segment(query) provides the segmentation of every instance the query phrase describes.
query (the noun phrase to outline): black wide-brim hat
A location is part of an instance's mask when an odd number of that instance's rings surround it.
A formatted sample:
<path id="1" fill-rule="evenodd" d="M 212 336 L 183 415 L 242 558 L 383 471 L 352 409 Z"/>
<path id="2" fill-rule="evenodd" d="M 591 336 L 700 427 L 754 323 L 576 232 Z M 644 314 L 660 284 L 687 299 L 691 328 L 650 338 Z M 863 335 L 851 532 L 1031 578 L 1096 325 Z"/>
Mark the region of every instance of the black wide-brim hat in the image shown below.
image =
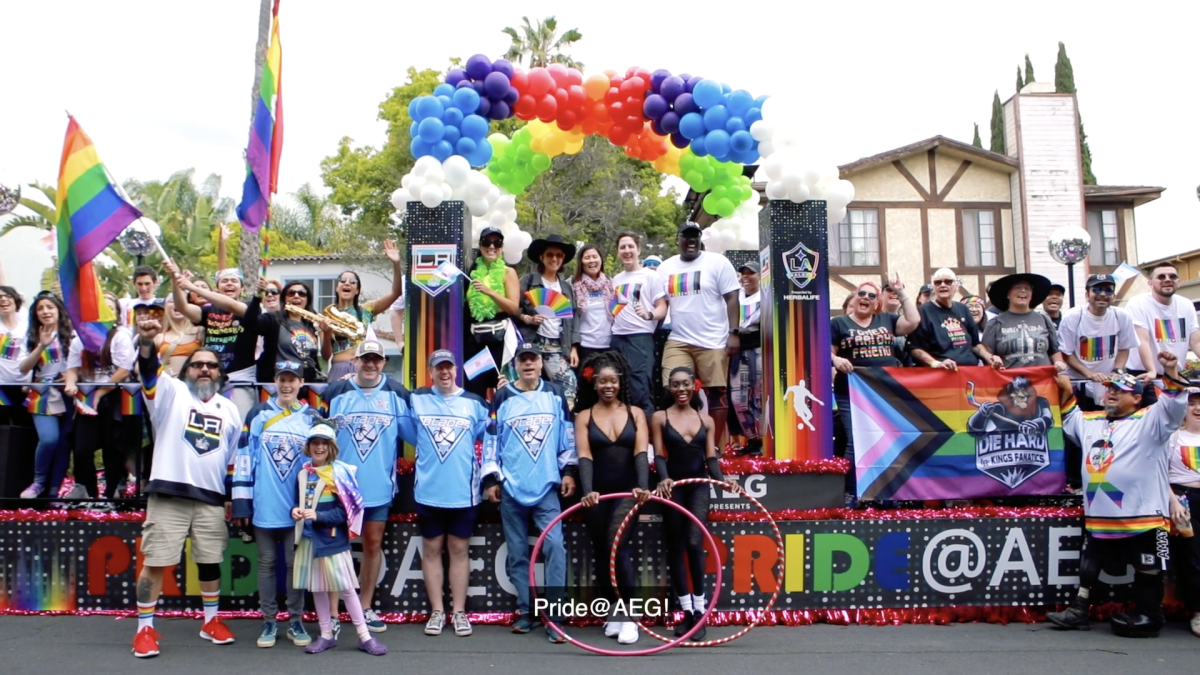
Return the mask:
<path id="1" fill-rule="evenodd" d="M 1041 275 L 1029 273 L 1019 273 L 1006 276 L 993 282 L 987 292 L 991 305 L 1001 312 L 1008 311 L 1009 307 L 1008 293 L 1017 282 L 1027 282 L 1031 286 L 1032 294 L 1030 305 L 1031 310 L 1041 304 L 1048 296 L 1051 290 L 1052 283 L 1049 279 Z"/>
<path id="2" fill-rule="evenodd" d="M 535 262 L 540 262 L 541 257 L 547 248 L 553 247 L 562 250 L 564 254 L 564 266 L 572 261 L 576 254 L 576 246 L 565 241 L 561 235 L 553 234 L 545 238 L 532 241 L 527 252 L 529 259 Z"/>

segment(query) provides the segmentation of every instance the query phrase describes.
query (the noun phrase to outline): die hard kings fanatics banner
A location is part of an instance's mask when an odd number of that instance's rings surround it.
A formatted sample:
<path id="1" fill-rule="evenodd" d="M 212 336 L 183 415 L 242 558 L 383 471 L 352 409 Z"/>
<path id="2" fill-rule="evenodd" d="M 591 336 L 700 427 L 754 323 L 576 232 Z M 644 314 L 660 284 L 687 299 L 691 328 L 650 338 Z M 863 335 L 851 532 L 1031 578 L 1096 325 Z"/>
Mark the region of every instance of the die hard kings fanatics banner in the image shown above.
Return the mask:
<path id="1" fill-rule="evenodd" d="M 983 367 L 961 367 L 956 373 L 932 368 L 858 368 L 849 376 L 852 429 L 859 499 L 873 500 L 963 499 L 1025 495 L 1061 494 L 1065 485 L 1065 458 L 1058 391 L 1052 368 L 1042 367 L 998 371 Z"/>

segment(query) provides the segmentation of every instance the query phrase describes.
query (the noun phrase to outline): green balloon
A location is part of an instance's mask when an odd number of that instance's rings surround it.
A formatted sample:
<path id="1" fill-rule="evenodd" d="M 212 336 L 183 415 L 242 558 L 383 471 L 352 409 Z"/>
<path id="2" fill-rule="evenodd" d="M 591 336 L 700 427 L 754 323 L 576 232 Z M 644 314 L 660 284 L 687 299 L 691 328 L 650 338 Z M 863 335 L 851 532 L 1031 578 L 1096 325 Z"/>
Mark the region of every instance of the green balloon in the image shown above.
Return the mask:
<path id="1" fill-rule="evenodd" d="M 516 159 L 518 163 L 524 164 L 530 162 L 535 154 L 528 145 L 523 145 L 517 148 Z"/>
<path id="2" fill-rule="evenodd" d="M 537 171 L 541 172 L 547 170 L 551 164 L 551 159 L 546 153 L 535 153 L 532 158 L 532 165 Z"/>
<path id="3" fill-rule="evenodd" d="M 718 199 L 715 203 L 716 214 L 726 218 L 732 216 L 735 209 L 733 202 L 728 199 Z"/>
<path id="4" fill-rule="evenodd" d="M 710 193 L 711 194 L 706 195 L 702 203 L 702 206 L 705 212 L 714 215 L 718 215 L 717 206 L 718 201 L 714 195 Z"/>

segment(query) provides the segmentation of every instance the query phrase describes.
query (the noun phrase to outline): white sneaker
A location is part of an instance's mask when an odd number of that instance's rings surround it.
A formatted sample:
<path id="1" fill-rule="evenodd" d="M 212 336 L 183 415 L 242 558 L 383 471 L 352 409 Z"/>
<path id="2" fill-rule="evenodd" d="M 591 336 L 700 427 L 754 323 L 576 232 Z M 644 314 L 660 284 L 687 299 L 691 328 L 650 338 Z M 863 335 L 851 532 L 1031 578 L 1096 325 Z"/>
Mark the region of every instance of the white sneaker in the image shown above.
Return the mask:
<path id="1" fill-rule="evenodd" d="M 613 638 L 617 637 L 624 622 L 609 620 L 604 623 L 604 635 L 608 638 Z"/>
<path id="2" fill-rule="evenodd" d="M 1190 621 L 1190 627 L 1191 631 L 1195 636 L 1200 637 L 1200 612 L 1196 612 L 1192 617 Z"/>
<path id="3" fill-rule="evenodd" d="M 618 642 L 625 645 L 632 644 L 638 641 L 639 637 L 639 631 L 636 622 L 621 622 L 618 638 Z"/>

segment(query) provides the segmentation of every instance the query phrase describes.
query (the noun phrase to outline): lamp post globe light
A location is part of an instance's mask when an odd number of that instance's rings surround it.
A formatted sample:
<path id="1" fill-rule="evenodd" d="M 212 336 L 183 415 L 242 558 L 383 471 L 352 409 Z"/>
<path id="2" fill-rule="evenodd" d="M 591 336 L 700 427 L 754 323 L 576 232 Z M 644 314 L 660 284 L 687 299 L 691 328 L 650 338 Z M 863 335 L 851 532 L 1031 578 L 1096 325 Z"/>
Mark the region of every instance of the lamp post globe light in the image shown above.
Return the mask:
<path id="1" fill-rule="evenodd" d="M 1049 253 L 1056 262 L 1066 265 L 1068 270 L 1068 295 L 1070 307 L 1075 307 L 1074 264 L 1087 260 L 1091 247 L 1091 237 L 1087 229 L 1074 225 L 1068 225 L 1056 229 L 1052 234 L 1049 241 Z"/>

